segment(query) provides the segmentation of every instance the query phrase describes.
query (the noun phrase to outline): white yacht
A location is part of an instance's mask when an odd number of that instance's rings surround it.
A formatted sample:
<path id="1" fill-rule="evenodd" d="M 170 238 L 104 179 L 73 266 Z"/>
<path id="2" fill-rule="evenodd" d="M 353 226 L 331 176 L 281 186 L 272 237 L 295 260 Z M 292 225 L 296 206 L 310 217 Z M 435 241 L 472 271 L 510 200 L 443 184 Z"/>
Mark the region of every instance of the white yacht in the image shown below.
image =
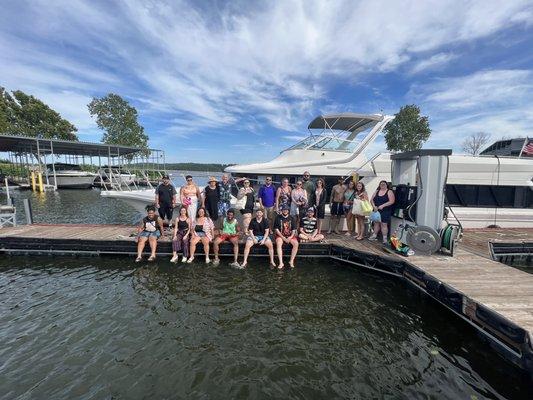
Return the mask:
<path id="1" fill-rule="evenodd" d="M 285 177 L 293 178 L 302 176 L 303 171 L 309 171 L 312 176 L 325 178 L 327 187 L 330 188 L 338 176 L 348 176 L 356 172 L 365 185 L 369 194 L 375 190 L 380 180 L 391 181 L 391 166 L 390 153 L 380 152 L 369 158 L 365 154 L 376 138 L 394 117 L 389 115 L 344 113 L 317 117 L 308 126 L 310 135 L 294 145 L 282 151 L 279 156 L 269 162 L 237 165 L 226 168 L 226 172 L 231 173 L 235 176 L 244 176 L 261 181 L 265 175 L 271 175 L 278 181 Z M 464 227 L 485 227 L 491 225 L 497 225 L 503 227 L 533 227 L 533 158 L 514 156 L 509 157 L 494 155 L 471 156 L 453 155 L 449 158 L 449 168 L 446 189 L 446 195 L 450 207 Z"/>
<path id="2" fill-rule="evenodd" d="M 101 178 L 105 184 L 110 182 L 110 181 L 120 186 L 124 185 L 127 186 L 131 185 L 135 182 L 136 174 L 129 173 L 125 171 L 123 171 L 118 167 L 110 167 L 104 166 L 98 171 L 98 175 L 101 176 L 97 179 L 97 183 Z"/>
<path id="3" fill-rule="evenodd" d="M 70 188 L 83 189 L 92 187 L 96 174 L 88 171 L 83 171 L 79 165 L 75 164 L 59 163 L 47 165 L 48 181 L 50 185 L 54 185 L 58 188 Z"/>

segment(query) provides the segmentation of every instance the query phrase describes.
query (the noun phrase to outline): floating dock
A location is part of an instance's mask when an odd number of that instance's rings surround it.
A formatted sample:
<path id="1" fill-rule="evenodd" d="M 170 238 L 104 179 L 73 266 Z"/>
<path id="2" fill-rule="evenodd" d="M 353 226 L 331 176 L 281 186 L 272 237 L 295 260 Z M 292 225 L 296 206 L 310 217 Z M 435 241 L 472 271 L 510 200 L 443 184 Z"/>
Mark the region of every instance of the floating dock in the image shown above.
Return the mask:
<path id="1" fill-rule="evenodd" d="M 533 229 L 468 229 L 453 257 L 437 253 L 431 256 L 421 256 L 401 257 L 377 242 L 361 241 L 341 235 L 332 235 L 323 243 L 301 244 L 299 256 L 329 257 L 357 267 L 390 275 L 404 280 L 441 304 L 474 327 L 498 352 L 533 376 L 533 275 L 496 261 L 508 257 L 520 257 L 530 261 L 533 250 Z M 34 224 L 0 229 L 0 252 L 11 254 L 127 255 L 135 254 L 135 227 L 119 225 L 62 225 Z M 158 248 L 158 255 L 169 255 L 171 251 L 170 237 L 161 238 Z M 266 248 L 254 246 L 251 255 L 266 256 Z M 231 254 L 231 247 L 227 243 L 221 246 L 221 254 Z M 198 253 L 202 253 L 202 246 L 198 246 Z"/>

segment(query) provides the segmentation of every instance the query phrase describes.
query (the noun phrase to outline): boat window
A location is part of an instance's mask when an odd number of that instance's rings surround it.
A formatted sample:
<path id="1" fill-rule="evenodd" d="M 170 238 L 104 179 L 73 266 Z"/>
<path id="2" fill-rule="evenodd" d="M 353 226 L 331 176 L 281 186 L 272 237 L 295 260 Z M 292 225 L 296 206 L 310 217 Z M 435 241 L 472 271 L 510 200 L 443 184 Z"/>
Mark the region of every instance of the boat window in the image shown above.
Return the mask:
<path id="1" fill-rule="evenodd" d="M 304 139 L 289 148 L 288 149 L 288 150 L 297 149 L 303 149 L 308 147 L 317 141 L 320 140 L 321 136 L 319 135 L 310 135 Z"/>
<path id="2" fill-rule="evenodd" d="M 360 144 L 360 140 L 354 140 L 352 141 L 344 139 L 340 137 L 325 137 L 310 147 L 310 149 L 325 150 L 333 150 L 340 151 L 351 152 Z"/>

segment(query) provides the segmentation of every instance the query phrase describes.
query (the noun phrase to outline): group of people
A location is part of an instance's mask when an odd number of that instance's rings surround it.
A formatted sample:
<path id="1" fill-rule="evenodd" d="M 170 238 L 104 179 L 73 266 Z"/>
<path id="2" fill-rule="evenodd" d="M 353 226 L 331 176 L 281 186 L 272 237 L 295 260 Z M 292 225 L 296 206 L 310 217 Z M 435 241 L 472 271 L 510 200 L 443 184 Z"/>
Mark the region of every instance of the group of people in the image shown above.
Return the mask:
<path id="1" fill-rule="evenodd" d="M 345 217 L 347 229 L 346 235 L 354 235 L 357 240 L 363 240 L 368 212 L 362 208 L 363 201 L 369 202 L 379 217 L 373 224 L 373 232 L 368 239 L 377 240 L 380 233 L 385 244 L 388 240 L 388 230 L 395 198 L 386 181 L 381 181 L 376 191 L 369 197 L 362 181 L 354 182 L 351 178 L 346 184 L 344 178 L 339 177 L 328 198 L 325 182 L 322 178 L 312 181 L 309 173 L 305 172 L 292 188 L 287 178 L 282 179 L 280 187 L 275 187 L 272 177 L 267 177 L 256 193 L 248 178 L 240 178 L 230 181 L 229 175 L 223 175 L 220 182 L 212 176 L 203 191 L 194 183 L 192 176 L 186 176 L 186 183 L 178 193 L 167 175 L 156 190 L 155 205 L 147 207 L 147 213 L 139 226 L 137 261 L 141 261 L 144 248 L 147 242 L 151 250 L 149 261 L 155 260 L 157 241 L 164 233 L 165 218 L 172 231 L 173 262 L 178 262 L 178 253 L 182 253 L 182 263 L 194 262 L 197 244 L 202 242 L 206 263 L 220 264 L 219 251 L 221 243 L 228 242 L 233 246 L 233 266 L 243 268 L 247 266 L 251 248 L 255 245 L 266 246 L 271 265 L 283 268 L 283 244 L 289 245 L 291 249 L 289 265 L 294 268 L 299 242 L 315 242 L 323 240 L 322 225 L 325 215 L 326 201 L 330 201 L 330 222 L 328 232 L 339 234 L 340 219 Z M 239 241 L 242 236 L 245 240 L 243 259 L 239 264 Z M 179 215 L 173 220 L 173 211 L 177 204 L 178 194 L 180 199 Z M 209 257 L 211 246 L 214 254 L 213 261 Z M 277 252 L 277 265 L 274 258 L 274 244 Z M 236 211 L 242 215 L 241 222 L 237 220 Z M 231 205 L 232 196 L 236 197 L 236 204 Z"/>

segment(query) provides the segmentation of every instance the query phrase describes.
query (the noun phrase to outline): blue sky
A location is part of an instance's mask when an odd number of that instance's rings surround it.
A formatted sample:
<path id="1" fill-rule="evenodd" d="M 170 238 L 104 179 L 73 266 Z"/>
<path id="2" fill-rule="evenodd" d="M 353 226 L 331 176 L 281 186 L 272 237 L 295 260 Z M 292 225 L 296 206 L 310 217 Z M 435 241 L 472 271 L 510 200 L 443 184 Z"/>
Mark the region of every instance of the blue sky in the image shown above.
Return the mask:
<path id="1" fill-rule="evenodd" d="M 113 92 L 122 95 L 137 108 L 153 148 L 165 148 L 168 161 L 235 162 L 267 161 L 307 133 L 307 123 L 318 114 L 349 111 L 394 113 L 404 104 L 416 103 L 430 119 L 433 135 L 425 147 L 453 147 L 457 152 L 464 137 L 481 130 L 497 137 L 533 135 L 533 3 L 529 1 L 290 1 L 131 1 L 57 0 L 3 1 L 0 19 L 0 85 L 10 90 L 19 89 L 41 98 L 77 126 L 81 140 L 97 141 L 102 137 L 86 107 L 91 98 Z M 383 145 L 381 138 L 374 146 L 376 150 Z"/>

